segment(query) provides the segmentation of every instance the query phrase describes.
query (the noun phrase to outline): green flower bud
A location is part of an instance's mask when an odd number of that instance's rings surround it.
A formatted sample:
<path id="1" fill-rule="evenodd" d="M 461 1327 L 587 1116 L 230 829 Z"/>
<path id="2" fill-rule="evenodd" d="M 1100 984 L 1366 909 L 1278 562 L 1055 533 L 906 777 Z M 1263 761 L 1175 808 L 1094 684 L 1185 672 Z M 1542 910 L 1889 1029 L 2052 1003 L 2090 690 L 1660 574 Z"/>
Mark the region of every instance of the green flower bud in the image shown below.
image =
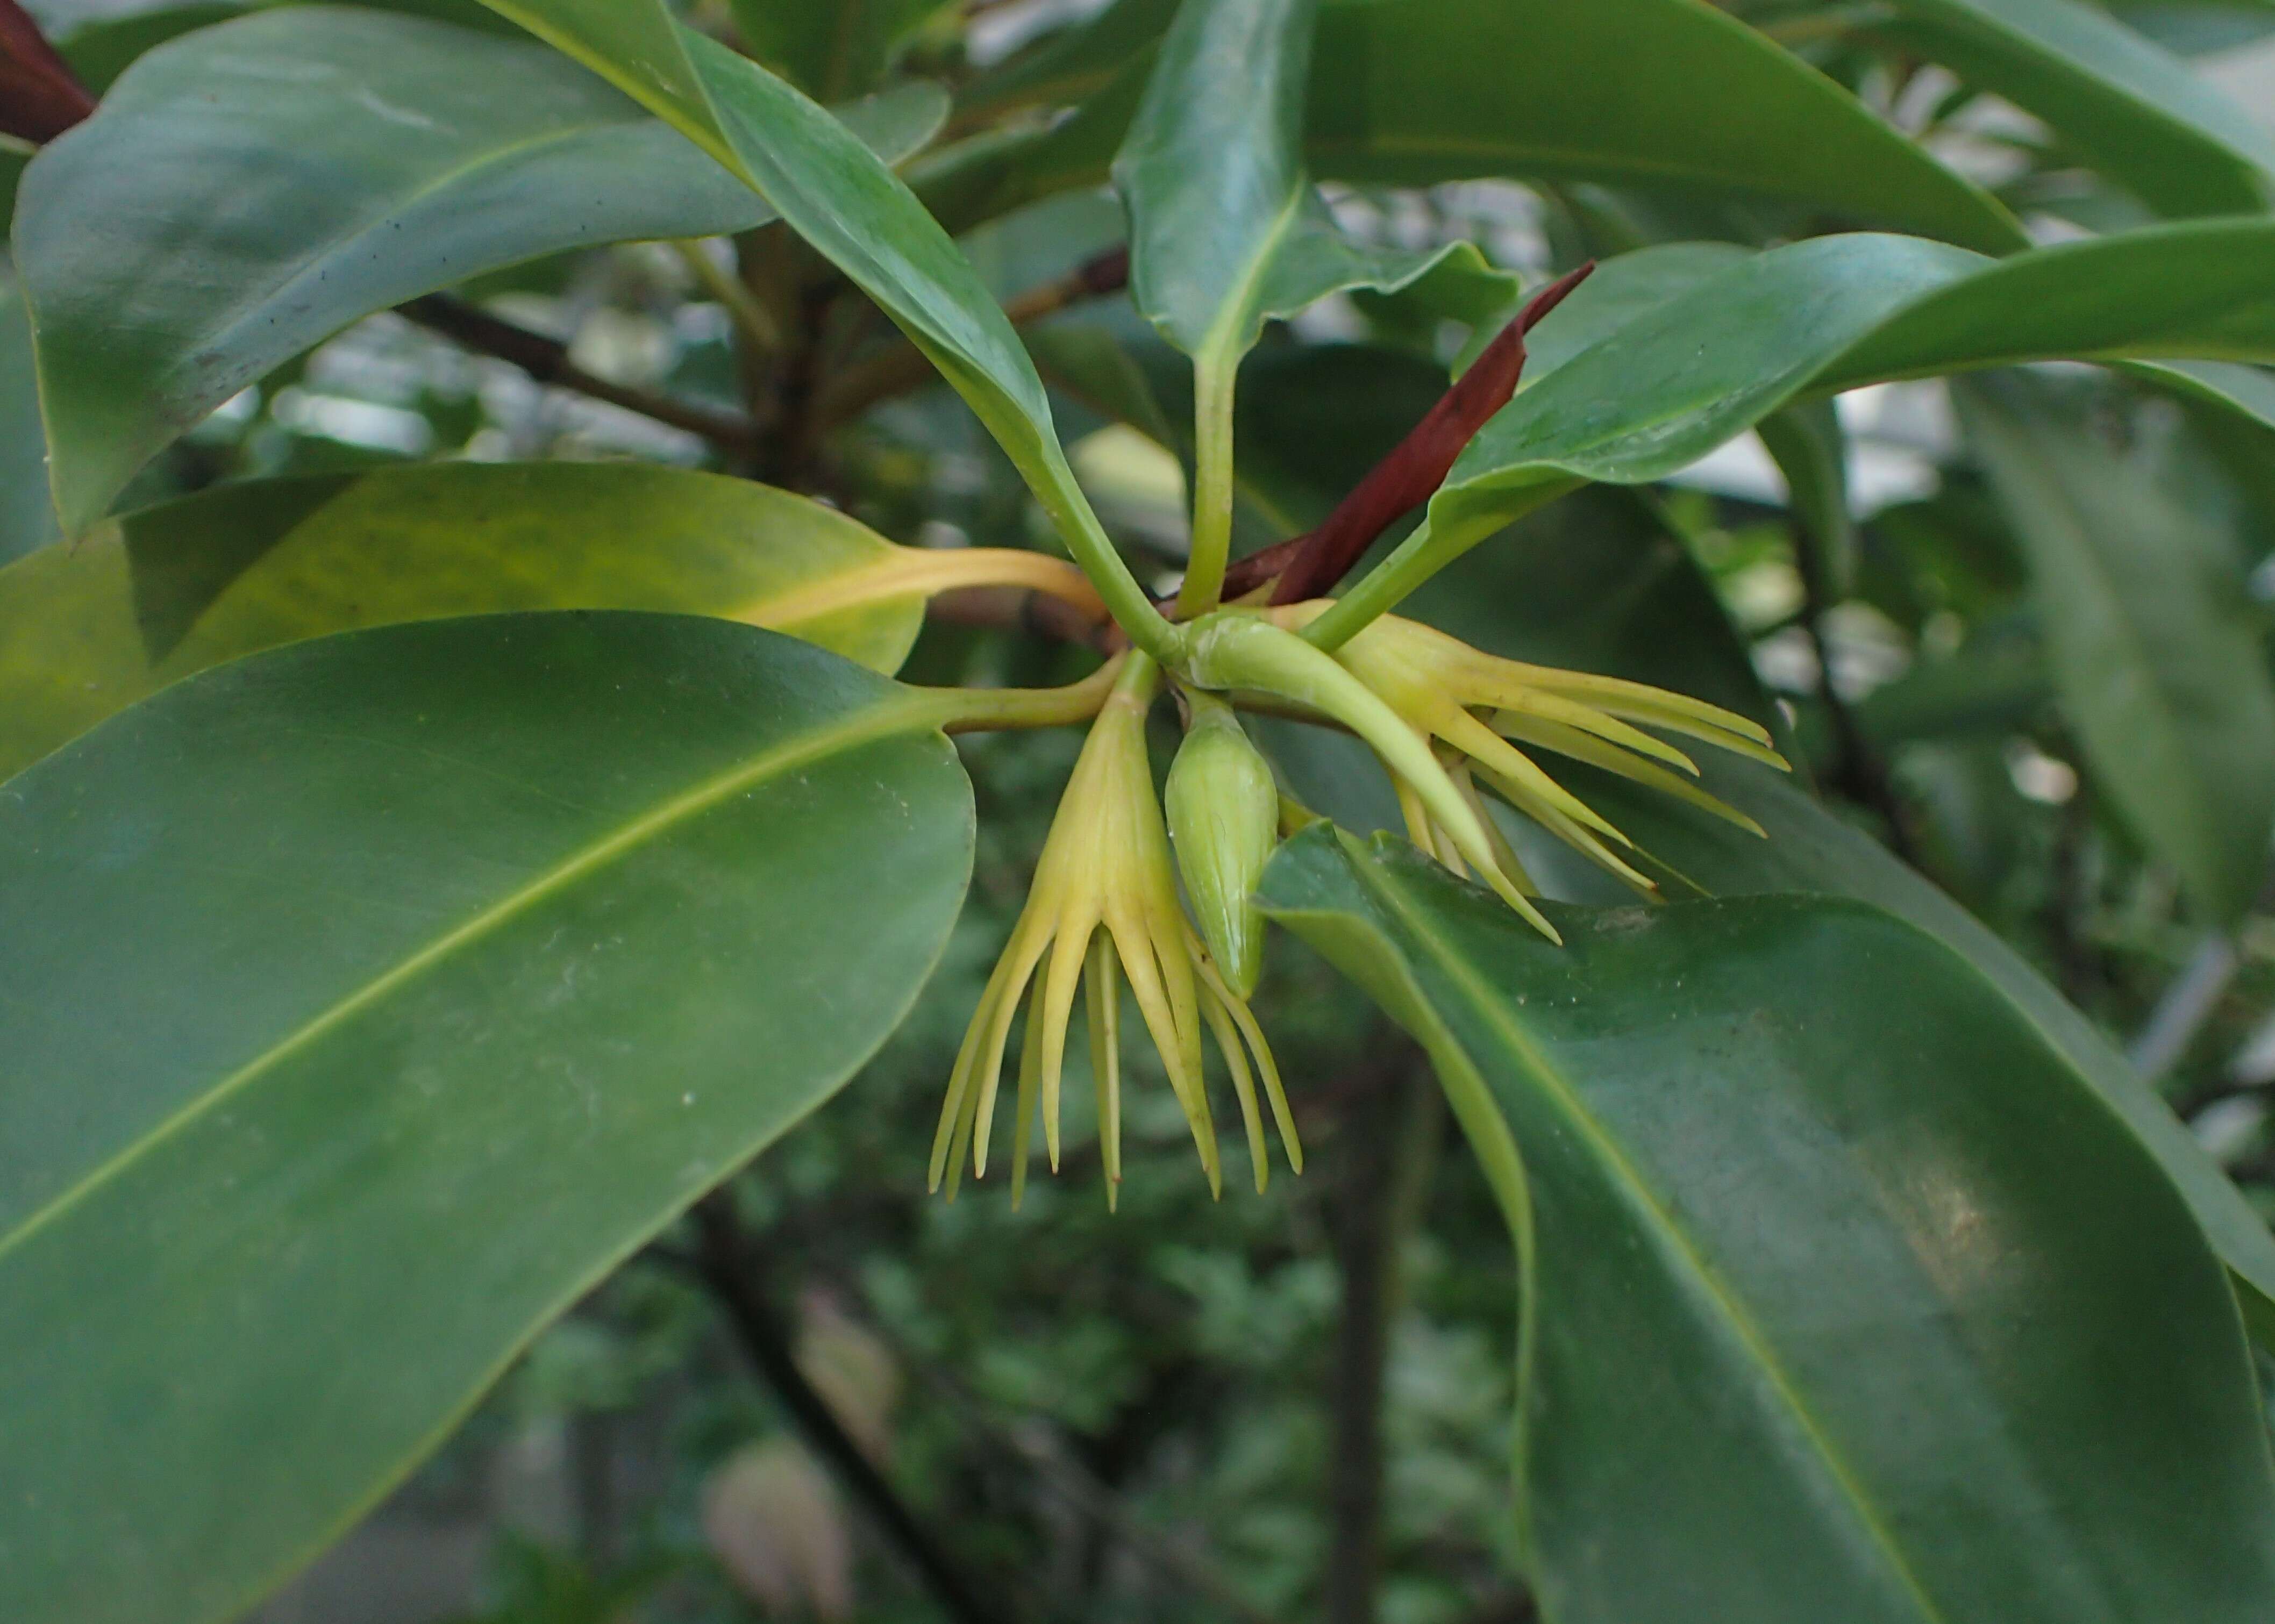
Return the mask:
<path id="1" fill-rule="evenodd" d="M 1244 998 L 1253 993 L 1260 971 L 1265 924 L 1252 897 L 1266 863 L 1277 844 L 1279 797 L 1270 767 L 1245 734 L 1229 706 L 1206 693 L 1193 692 L 1192 722 L 1168 776 L 1165 799 L 1168 824 L 1189 901 L 1204 940 L 1234 990 Z"/>

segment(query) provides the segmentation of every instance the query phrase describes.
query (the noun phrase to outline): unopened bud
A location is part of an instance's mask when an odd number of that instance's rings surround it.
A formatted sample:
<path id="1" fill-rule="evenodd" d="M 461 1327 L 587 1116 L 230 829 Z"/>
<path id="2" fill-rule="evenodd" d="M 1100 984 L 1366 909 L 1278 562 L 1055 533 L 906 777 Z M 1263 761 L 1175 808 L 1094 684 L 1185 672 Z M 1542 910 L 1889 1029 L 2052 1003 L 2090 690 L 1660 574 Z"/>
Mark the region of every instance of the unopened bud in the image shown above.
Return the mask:
<path id="1" fill-rule="evenodd" d="M 1271 769 L 1245 733 L 1229 706 L 1208 694 L 1193 692 L 1192 722 L 1168 775 L 1165 799 L 1168 824 L 1188 896 L 1203 939 L 1227 980 L 1243 998 L 1253 992 L 1260 971 L 1265 922 L 1252 898 L 1263 870 L 1277 842 L 1280 800 Z"/>

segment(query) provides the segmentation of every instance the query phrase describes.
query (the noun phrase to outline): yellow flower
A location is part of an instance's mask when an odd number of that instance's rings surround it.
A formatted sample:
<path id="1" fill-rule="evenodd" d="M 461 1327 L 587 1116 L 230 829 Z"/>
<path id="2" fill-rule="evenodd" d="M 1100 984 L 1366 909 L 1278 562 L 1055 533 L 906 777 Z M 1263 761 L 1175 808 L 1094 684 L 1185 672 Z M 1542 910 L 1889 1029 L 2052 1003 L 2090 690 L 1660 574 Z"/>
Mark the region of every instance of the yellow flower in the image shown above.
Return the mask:
<path id="1" fill-rule="evenodd" d="M 1678 798 L 1760 836 L 1758 823 L 1689 782 L 1699 771 L 1689 756 L 1643 728 L 1683 736 L 1787 770 L 1766 730 L 1745 717 L 1703 701 L 1622 679 L 1522 663 L 1490 655 L 1425 625 L 1387 615 L 1372 623 L 1335 653 L 1338 661 L 1437 750 L 1462 789 L 1474 799 L 1474 775 L 1556 837 L 1636 888 L 1651 892 L 1656 884 L 1619 853 L 1636 850 L 1627 835 L 1548 774 L 1515 740 L 1576 759 Z M 1434 817 L 1402 778 L 1400 796 L 1417 845 L 1441 857 L 1452 852 Z M 1281 610 L 1284 623 L 1299 628 L 1328 607 L 1321 601 Z"/>
<path id="2" fill-rule="evenodd" d="M 1213 1191 L 1221 1190 L 1221 1167 L 1203 1075 L 1202 1030 L 1206 1024 L 1223 1054 L 1240 1104 L 1258 1190 L 1266 1187 L 1268 1163 L 1255 1081 L 1259 1073 L 1292 1167 L 1301 1171 L 1301 1149 L 1274 1062 L 1253 1016 L 1210 962 L 1179 905 L 1172 857 L 1147 756 L 1144 724 L 1160 678 L 1158 667 L 1140 651 L 1128 652 L 1080 755 L 1044 848 L 1028 901 L 984 992 L 953 1069 L 931 1159 L 930 1182 L 954 1194 L 968 1146 L 974 1175 L 984 1177 L 1002 1061 L 1022 1001 L 1027 1004 L 1014 1125 L 1013 1198 L 1022 1195 L 1034 1115 L 1039 1107 L 1052 1168 L 1060 1165 L 1060 1090 L 1066 1039 L 1078 982 L 1086 991 L 1091 1052 L 1109 1201 L 1120 1182 L 1119 975 L 1124 973 L 1190 1125 Z"/>

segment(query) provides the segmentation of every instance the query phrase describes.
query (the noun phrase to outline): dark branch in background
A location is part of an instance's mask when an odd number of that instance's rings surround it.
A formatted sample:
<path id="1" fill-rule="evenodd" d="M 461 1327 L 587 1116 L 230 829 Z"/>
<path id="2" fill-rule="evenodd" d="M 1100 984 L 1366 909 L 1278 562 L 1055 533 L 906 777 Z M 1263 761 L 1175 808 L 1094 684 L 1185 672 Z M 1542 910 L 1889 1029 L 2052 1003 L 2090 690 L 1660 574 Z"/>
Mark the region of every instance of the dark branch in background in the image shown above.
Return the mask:
<path id="1" fill-rule="evenodd" d="M 1374 1624 L 1382 1560 L 1382 1504 L 1385 1466 L 1382 1419 L 1392 1297 L 1390 1196 L 1401 1107 L 1410 1086 L 1402 1068 L 1357 1099 L 1344 1114 L 1336 1136 L 1340 1175 L 1328 1220 L 1342 1285 L 1342 1300 L 1335 1336 L 1328 1407 L 1331 1439 L 1328 1479 L 1330 1529 L 1324 1585 L 1326 1624 Z"/>
<path id="2" fill-rule="evenodd" d="M 820 396 L 815 414 L 823 432 L 854 419 L 873 405 L 933 381 L 938 375 L 932 363 L 914 344 L 902 339 L 839 374 Z M 1124 245 L 1092 256 L 1067 275 L 1015 296 L 1003 305 L 1004 314 L 1016 326 L 1029 324 L 1084 302 L 1120 291 L 1129 281 L 1129 252 Z"/>
<path id="3" fill-rule="evenodd" d="M 1080 1514 L 1092 1519 L 1126 1549 L 1146 1560 L 1206 1601 L 1247 1624 L 1277 1624 L 1275 1618 L 1237 1591 L 1201 1552 L 1159 1530 L 1131 1512 L 1117 1493 L 1077 1458 L 1047 1426 L 998 1426 L 985 1405 L 945 1370 L 890 1338 L 872 1321 L 870 1331 L 886 1340 L 901 1363 L 914 1371 L 925 1385 L 992 1448 L 1013 1455 L 1035 1472 L 1045 1486 Z"/>
<path id="4" fill-rule="evenodd" d="M 729 450 L 750 451 L 760 438 L 756 427 L 741 416 L 683 402 L 650 391 L 615 384 L 585 371 L 570 360 L 567 344 L 503 320 L 450 294 L 431 294 L 398 306 L 397 313 L 472 350 L 510 362 L 541 383 L 561 387 L 698 435 Z"/>
<path id="5" fill-rule="evenodd" d="M 54 139 L 93 113 L 96 103 L 16 0 L 0 0 L 0 132 L 38 145 Z"/>
<path id="6" fill-rule="evenodd" d="M 790 1413 L 802 1436 L 869 1513 L 947 1615 L 957 1624 L 987 1624 L 990 1616 L 978 1600 L 978 1593 L 954 1566 L 797 1368 L 789 1341 L 766 1297 L 753 1250 L 734 1210 L 730 1193 L 723 1188 L 701 1199 L 692 1211 L 699 1243 L 697 1262 L 701 1277 L 729 1320 L 741 1346 Z"/>
<path id="7" fill-rule="evenodd" d="M 1803 585 L 1804 605 L 1801 618 L 1818 664 L 1818 689 L 1833 729 L 1836 754 L 1829 782 L 1846 797 L 1876 812 L 1887 828 L 1887 845 L 1908 865 L 1919 867 L 1919 854 L 1911 833 L 1909 812 L 1895 791 L 1885 763 L 1866 734 L 1854 710 L 1840 694 L 1833 679 L 1831 646 L 1823 627 L 1830 606 L 1818 556 L 1810 539 L 1796 525 L 1792 539 L 1796 566 Z"/>
<path id="8" fill-rule="evenodd" d="M 1464 446 L 1513 397 L 1526 362 L 1524 336 L 1593 272 L 1592 261 L 1539 291 L 1396 448 L 1374 466 L 1319 528 L 1238 561 L 1228 570 L 1225 597 L 1242 596 L 1279 576 L 1273 603 L 1296 602 L 1322 594 L 1340 581 L 1392 524 L 1425 503 L 1439 489 Z"/>

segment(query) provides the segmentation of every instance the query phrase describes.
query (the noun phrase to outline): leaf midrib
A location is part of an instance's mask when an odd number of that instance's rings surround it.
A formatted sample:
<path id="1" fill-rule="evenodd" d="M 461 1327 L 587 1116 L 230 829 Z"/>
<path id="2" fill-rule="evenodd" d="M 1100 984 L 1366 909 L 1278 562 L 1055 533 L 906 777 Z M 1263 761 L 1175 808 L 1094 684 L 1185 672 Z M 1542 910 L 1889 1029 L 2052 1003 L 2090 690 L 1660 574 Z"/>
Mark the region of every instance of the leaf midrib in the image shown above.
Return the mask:
<path id="1" fill-rule="evenodd" d="M 555 895 L 676 826 L 707 812 L 729 797 L 838 750 L 860 747 L 901 733 L 937 724 L 937 718 L 918 696 L 902 691 L 825 726 L 782 742 L 626 821 L 604 838 L 592 842 L 339 999 L 99 1164 L 0 1237 L 1 1260 L 163 1144 L 349 1020 Z"/>
<path id="2" fill-rule="evenodd" d="M 1585 1107 L 1576 1089 L 1500 1008 L 1491 993 L 1407 897 L 1394 880 L 1376 865 L 1354 865 L 1366 887 L 1386 903 L 1523 1069 L 1531 1073 L 1674 1256 L 1678 1258 L 1780 1399 L 1856 1519 L 1929 1624 L 1944 1624 L 1943 1616 L 1896 1543 L 1885 1519 L 1775 1355 L 1766 1337 L 1706 1259 L 1697 1251 L 1612 1136 Z"/>

